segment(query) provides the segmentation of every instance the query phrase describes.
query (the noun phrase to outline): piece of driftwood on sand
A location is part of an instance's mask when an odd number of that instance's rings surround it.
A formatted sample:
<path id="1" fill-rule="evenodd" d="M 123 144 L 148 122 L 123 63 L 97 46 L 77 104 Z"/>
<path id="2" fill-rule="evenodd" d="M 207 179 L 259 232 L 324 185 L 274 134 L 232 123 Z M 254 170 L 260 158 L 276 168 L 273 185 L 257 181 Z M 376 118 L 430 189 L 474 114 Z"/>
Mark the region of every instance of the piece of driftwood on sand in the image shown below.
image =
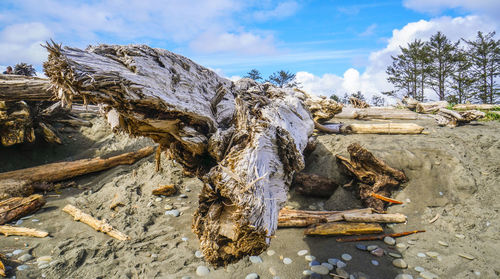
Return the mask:
<path id="1" fill-rule="evenodd" d="M 334 115 L 334 119 L 349 119 L 370 120 L 377 119 L 388 120 L 395 119 L 406 120 L 410 120 L 429 119 L 430 117 L 426 115 L 417 113 L 413 111 L 404 109 L 387 108 L 371 107 L 363 109 L 357 108 L 348 107 L 344 107 L 340 113 Z"/>
<path id="2" fill-rule="evenodd" d="M 458 104 L 453 106 L 453 110 L 485 110 L 500 109 L 500 104 Z"/>
<path id="3" fill-rule="evenodd" d="M 377 158 L 370 152 L 357 143 L 352 143 L 347 149 L 350 155 L 350 160 L 340 155 L 336 155 L 338 164 L 342 167 L 359 182 L 359 191 L 360 197 L 366 206 L 373 208 L 378 211 L 383 211 L 385 206 L 383 201 L 372 196 L 373 193 L 378 194 L 389 198 L 392 190 L 408 180 L 403 171 L 391 167 L 381 160 Z"/>
<path id="4" fill-rule="evenodd" d="M 122 241 L 130 239 L 127 235 L 119 231 L 114 228 L 104 220 L 99 220 L 84 212 L 72 205 L 67 204 L 62 210 L 67 213 L 73 217 L 75 221 L 79 221 L 83 223 L 88 225 L 97 231 L 100 231 L 114 238 Z"/>
<path id="5" fill-rule="evenodd" d="M 199 237 L 202 251 L 207 261 L 215 265 L 224 265 L 238 260 L 245 256 L 258 254 L 267 248 L 278 226 L 278 213 L 286 198 L 286 194 L 295 172 L 304 169 L 303 152 L 313 131 L 314 112 L 309 111 L 305 102 L 314 98 L 297 89 L 276 87 L 269 83 L 261 84 L 249 79 L 232 82 L 182 56 L 160 49 L 155 49 L 142 45 L 120 46 L 102 45 L 89 47 L 85 50 L 66 48 L 53 43 L 46 45 L 50 56 L 43 67 L 53 86 L 70 100 L 75 95 L 80 95 L 92 102 L 107 105 L 107 117 L 112 126 L 133 135 L 149 137 L 161 145 L 161 149 L 178 162 L 188 171 L 194 173 L 205 182 L 199 198 L 199 206 L 194 215 L 193 230 Z M 340 111 L 341 106 L 334 101 L 328 100 L 329 111 Z"/>
<path id="6" fill-rule="evenodd" d="M 356 209 L 341 211 L 317 211 L 301 210 L 284 208 L 279 211 L 278 226 L 282 228 L 287 227 L 306 227 L 314 224 L 332 222 L 340 221 L 344 221 L 344 214 L 370 214 L 374 211 L 370 208 Z"/>
<path id="7" fill-rule="evenodd" d="M 50 83 L 48 79 L 35 77 L 29 77 L 21 75 L 0 75 L 0 101 L 46 101 L 55 100 L 56 96 L 54 94 L 50 89 Z"/>
<path id="8" fill-rule="evenodd" d="M 315 123 L 315 128 L 322 132 L 328 133 L 341 134 L 408 134 L 427 134 L 422 126 L 412 123 L 388 123 L 366 124 L 361 124 L 355 123 L 351 124 L 337 123 L 322 123 L 324 124 Z"/>
<path id="9" fill-rule="evenodd" d="M 476 110 L 456 111 L 443 108 L 440 108 L 437 114 L 433 114 L 432 117 L 434 117 L 439 125 L 442 126 L 454 127 L 468 123 L 472 121 L 477 120 L 482 118 L 486 115 L 483 111 Z"/>
<path id="10" fill-rule="evenodd" d="M 0 234 L 2 234 L 6 236 L 14 235 L 19 236 L 28 236 L 42 238 L 48 236 L 49 234 L 48 232 L 35 229 L 31 228 L 12 226 L 4 225 L 0 225 Z"/>
<path id="11" fill-rule="evenodd" d="M 119 165 L 132 164 L 141 159 L 150 155 L 154 152 L 154 147 L 150 146 L 141 149 L 137 151 L 125 153 L 107 158 L 98 157 L 90 159 L 84 159 L 75 161 L 54 163 L 18 170 L 0 173 L 0 200 L 4 198 L 16 196 L 25 196 L 33 193 L 33 191 L 38 189 L 46 191 L 51 190 L 45 183 L 49 183 L 56 182 L 71 178 L 85 174 L 96 172 L 111 168 Z"/>
<path id="12" fill-rule="evenodd" d="M 0 225 L 2 225 L 37 211 L 45 204 L 45 199 L 40 195 L 35 194 L 28 197 L 17 197 L 9 198 L 4 200 L 0 200 Z"/>
<path id="13" fill-rule="evenodd" d="M 433 102 L 424 102 L 426 103 L 421 102 L 416 105 L 416 112 L 421 113 L 433 113 L 439 111 L 439 109 L 448 107 L 449 105 L 450 104 L 446 101 L 437 101 Z"/>
<path id="14" fill-rule="evenodd" d="M 352 223 L 335 222 L 331 223 L 325 223 L 317 224 L 305 229 L 304 234 L 312 236 L 313 235 L 324 236 L 347 235 L 356 235 L 369 234 L 382 233 L 383 229 L 381 225 L 377 223 Z"/>

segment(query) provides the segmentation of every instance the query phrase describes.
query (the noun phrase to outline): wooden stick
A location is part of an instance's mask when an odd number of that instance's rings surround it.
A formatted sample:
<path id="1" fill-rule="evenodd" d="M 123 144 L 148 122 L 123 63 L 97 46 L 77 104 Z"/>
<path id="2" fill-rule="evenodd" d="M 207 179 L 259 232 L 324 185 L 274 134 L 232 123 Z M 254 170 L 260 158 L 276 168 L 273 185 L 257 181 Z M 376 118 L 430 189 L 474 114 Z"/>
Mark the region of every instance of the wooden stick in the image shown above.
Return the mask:
<path id="1" fill-rule="evenodd" d="M 0 233 L 5 235 L 6 236 L 12 235 L 25 236 L 29 236 L 42 238 L 48 236 L 49 233 L 44 231 L 23 227 L 18 227 L 6 225 L 0 225 Z"/>
<path id="2" fill-rule="evenodd" d="M 156 150 L 155 159 L 155 171 L 158 172 L 160 171 L 161 165 L 161 145 L 159 145 Z"/>
<path id="3" fill-rule="evenodd" d="M 371 192 L 373 193 L 369 194 L 373 197 L 381 200 L 384 201 L 391 203 L 398 204 L 403 204 L 403 202 L 393 199 Z"/>
<path id="4" fill-rule="evenodd" d="M 88 225 L 97 231 L 100 231 L 109 235 L 112 237 L 122 241 L 130 239 L 127 235 L 115 229 L 109 224 L 104 220 L 98 220 L 90 215 L 83 212 L 79 209 L 73 206 L 68 204 L 62 210 L 67 213 L 74 217 L 74 220 L 79 221 Z"/>
<path id="5" fill-rule="evenodd" d="M 336 235 L 359 235 L 364 234 L 383 233 L 383 228 L 379 224 L 369 223 L 325 223 L 321 224 L 318 224 L 306 229 L 304 232 L 305 235 L 329 235 L 327 236 Z"/>
<path id="6" fill-rule="evenodd" d="M 177 189 L 174 184 L 169 184 L 161 186 L 159 188 L 155 189 L 152 190 L 152 194 L 160 196 L 158 195 L 170 196 L 176 193 Z"/>
<path id="7" fill-rule="evenodd" d="M 313 224 L 322 223 L 341 221 L 344 220 L 344 215 L 349 213 L 356 214 L 368 214 L 372 213 L 372 208 L 357 209 L 342 211 L 317 211 L 295 210 L 284 208 L 280 210 L 278 218 L 278 227 L 282 228 L 287 227 L 306 227 Z"/>
<path id="8" fill-rule="evenodd" d="M 351 133 L 360 134 L 422 134 L 424 127 L 418 125 L 413 123 L 383 123 L 379 124 L 352 124 L 348 125 L 349 129 Z"/>
<path id="9" fill-rule="evenodd" d="M 417 233 L 424 232 L 426 231 L 424 230 L 417 230 L 413 231 L 410 231 L 399 233 L 384 234 L 373 236 L 362 237 L 352 238 L 339 238 L 335 240 L 338 242 L 350 242 L 363 241 L 380 240 L 384 239 L 386 237 L 393 237 L 393 238 L 405 236 Z"/>
<path id="10" fill-rule="evenodd" d="M 403 214 L 398 213 L 392 214 L 367 214 L 351 213 L 347 213 L 343 215 L 345 221 L 350 222 L 355 222 L 378 223 L 402 223 L 406 222 L 407 217 Z"/>
<path id="11" fill-rule="evenodd" d="M 22 217 L 32 213 L 40 209 L 45 203 L 45 199 L 40 195 L 36 194 L 25 198 L 21 197 L 16 197 L 7 199 L 0 202 L 0 225 L 4 224 Z"/>

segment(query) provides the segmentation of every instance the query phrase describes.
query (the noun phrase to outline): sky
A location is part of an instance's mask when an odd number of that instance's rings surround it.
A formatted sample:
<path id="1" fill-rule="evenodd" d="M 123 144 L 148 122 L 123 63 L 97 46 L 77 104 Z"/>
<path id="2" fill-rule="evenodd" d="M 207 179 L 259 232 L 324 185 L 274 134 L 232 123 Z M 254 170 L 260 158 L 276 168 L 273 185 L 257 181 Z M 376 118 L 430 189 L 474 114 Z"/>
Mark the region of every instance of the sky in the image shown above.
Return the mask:
<path id="1" fill-rule="evenodd" d="M 164 48 L 187 57 L 227 78 L 238 79 L 252 69 L 258 69 L 265 78 L 275 71 L 282 70 L 293 72 L 305 91 L 318 95 L 344 94 L 360 91 L 368 97 L 393 89 L 386 79 L 385 70 L 391 62 L 391 55 L 398 55 L 400 45 L 404 46 L 415 39 L 426 40 L 438 31 L 442 32 L 451 40 L 474 39 L 478 31 L 489 32 L 497 30 L 500 24 L 500 0 L 438 0 L 366 1 L 340 0 L 306 1 L 202 0 L 132 0 L 128 1 L 110 0 L 69 1 L 65 0 L 0 0 L 0 69 L 21 62 L 33 64 L 39 73 L 43 74 L 42 65 L 48 55 L 41 45 L 51 39 L 66 46 L 82 48 L 96 44 L 146 44 L 153 47 Z"/>

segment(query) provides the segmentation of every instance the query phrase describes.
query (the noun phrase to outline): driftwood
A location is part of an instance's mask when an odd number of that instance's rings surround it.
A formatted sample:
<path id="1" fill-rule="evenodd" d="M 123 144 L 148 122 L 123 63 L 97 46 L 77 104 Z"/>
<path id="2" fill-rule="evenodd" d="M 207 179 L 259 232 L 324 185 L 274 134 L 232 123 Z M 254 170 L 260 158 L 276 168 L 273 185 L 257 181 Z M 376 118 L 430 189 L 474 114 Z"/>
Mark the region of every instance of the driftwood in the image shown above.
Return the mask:
<path id="1" fill-rule="evenodd" d="M 45 203 L 45 199 L 40 195 L 33 195 L 28 197 L 15 197 L 7 199 L 0 201 L 0 225 L 4 224 L 35 212 L 41 208 Z"/>
<path id="2" fill-rule="evenodd" d="M 344 220 L 348 222 L 355 222 L 378 223 L 402 223 L 406 222 L 407 217 L 404 215 L 399 213 L 389 214 L 381 214 L 373 213 L 375 214 L 351 213 L 344 213 L 343 216 Z"/>
<path id="3" fill-rule="evenodd" d="M 332 223 L 325 223 L 314 225 L 312 227 L 305 229 L 304 234 L 307 235 L 321 235 L 325 236 L 342 235 L 358 235 L 367 234 L 382 233 L 383 229 L 380 224 L 372 223 L 348 223 L 334 222 Z"/>
<path id="4" fill-rule="evenodd" d="M 0 101 L 48 101 L 56 98 L 52 91 L 49 90 L 50 84 L 48 79 L 41 78 L 35 77 L 29 77 L 21 75 L 0 75 Z"/>
<path id="5" fill-rule="evenodd" d="M 426 134 L 423 127 L 413 123 L 392 123 L 370 124 L 360 124 L 352 123 L 354 124 L 332 123 L 325 123 L 323 124 L 315 123 L 315 127 L 319 130 L 326 133 L 343 134 Z"/>
<path id="6" fill-rule="evenodd" d="M 332 222 L 341 221 L 345 220 L 344 217 L 345 214 L 368 214 L 372 213 L 372 209 L 368 208 L 361 209 L 357 209 L 342 211 L 317 211 L 297 210 L 284 208 L 279 211 L 278 227 L 306 227 L 314 224 Z"/>
<path id="7" fill-rule="evenodd" d="M 486 114 L 484 112 L 477 110 L 457 111 L 441 108 L 436 115 L 432 115 L 436 120 L 440 126 L 456 127 L 456 126 L 471 122 L 471 121 L 476 120 L 483 118 Z"/>
<path id="8" fill-rule="evenodd" d="M 88 225 L 97 231 L 101 231 L 101 232 L 105 233 L 114 238 L 122 241 L 130 239 L 127 235 L 115 229 L 109 224 L 104 220 L 99 220 L 95 218 L 90 215 L 83 212 L 79 209 L 71 205 L 66 205 L 62 210 L 67 213 L 73 216 L 74 220 L 79 221 Z"/>
<path id="9" fill-rule="evenodd" d="M 4 225 L 0 225 L 0 234 L 4 234 L 6 236 L 14 235 L 21 236 L 29 236 L 42 238 L 48 236 L 49 233 L 44 231 L 23 227 L 19 227 Z"/>
<path id="10" fill-rule="evenodd" d="M 258 254 L 267 248 L 278 226 L 278 213 L 286 198 L 286 194 L 295 172 L 304 169 L 303 152 L 313 131 L 313 114 L 309 111 L 305 103 L 309 97 L 299 90 L 278 88 L 269 83 L 261 84 L 247 78 L 234 83 L 218 76 L 212 71 L 197 64 L 188 59 L 165 50 L 151 48 L 143 45 L 123 46 L 102 45 L 88 48 L 84 51 L 73 48 L 63 48 L 51 42 L 47 47 L 50 56 L 44 65 L 45 71 L 55 89 L 69 100 L 77 94 L 94 103 L 101 103 L 108 106 L 107 114 L 117 129 L 122 129 L 130 134 L 150 137 L 161 145 L 161 149 L 178 162 L 188 171 L 194 173 L 205 182 L 199 198 L 199 207 L 194 215 L 193 230 L 200 238 L 201 248 L 207 262 L 216 265 L 224 265 L 238 260 L 245 256 Z"/>
<path id="11" fill-rule="evenodd" d="M 349 99 L 349 103 L 355 108 L 366 108 L 370 107 L 370 105 L 364 101 L 358 98 L 354 97 L 350 97 Z"/>
<path id="12" fill-rule="evenodd" d="M 306 105 L 313 115 L 315 121 L 319 121 L 331 119 L 335 115 L 339 113 L 343 110 L 343 105 L 323 96 L 318 97 L 312 96 L 298 89 L 295 89 L 305 94 L 307 97 L 305 101 L 305 105 Z"/>
<path id="13" fill-rule="evenodd" d="M 343 119 L 354 119 L 365 120 L 380 119 L 387 120 L 394 119 L 409 120 L 428 119 L 430 116 L 420 114 L 412 111 L 403 109 L 385 108 L 372 107 L 363 109 L 347 107 L 344 107 L 341 113 L 335 114 L 334 118 Z"/>
<path id="14" fill-rule="evenodd" d="M 448 107 L 449 103 L 445 101 L 435 101 L 437 102 L 418 103 L 416 106 L 416 112 L 421 113 L 433 113 L 439 111 L 439 109 Z"/>
<path id="15" fill-rule="evenodd" d="M 148 156 L 154 152 L 154 146 L 146 147 L 134 152 L 131 152 L 107 158 L 101 158 L 85 159 L 74 161 L 53 163 L 35 167 L 7 172 L 0 173 L 0 199 L 6 198 L 12 196 L 22 196 L 31 194 L 35 190 L 40 188 L 39 186 L 44 187 L 43 183 L 48 183 L 60 181 L 81 175 L 100 171 L 114 167 L 118 165 L 132 164 L 141 159 Z M 41 188 L 41 190 L 52 190 L 49 188 Z"/>
<path id="16" fill-rule="evenodd" d="M 338 242 L 347 242 L 366 241 L 381 240 L 385 238 L 386 237 L 391 237 L 395 238 L 409 235 L 417 233 L 425 232 L 425 230 L 417 230 L 413 231 L 409 231 L 400 233 L 396 233 L 382 234 L 374 236 L 370 236 L 351 238 L 341 238 L 335 240 Z"/>
<path id="17" fill-rule="evenodd" d="M 300 172 L 295 175 L 293 180 L 292 185 L 298 193 L 305 195 L 321 197 L 330 197 L 339 185 L 332 180 L 322 176 L 314 174 L 309 174 Z"/>
<path id="18" fill-rule="evenodd" d="M 35 131 L 33 124 L 32 113 L 27 103 L 23 101 L 12 102 L 0 101 L 0 141 L 3 146 L 10 146 L 18 143 L 27 142 L 33 142 L 35 139 Z"/>
<path id="19" fill-rule="evenodd" d="M 416 110 L 416 108 L 419 102 L 413 98 L 411 97 L 405 97 L 402 99 L 402 103 L 409 109 L 412 110 Z"/>
<path id="20" fill-rule="evenodd" d="M 169 184 L 161 186 L 159 188 L 153 189 L 152 194 L 155 195 L 159 195 L 170 196 L 176 193 L 177 191 L 177 189 L 174 184 Z"/>
<path id="21" fill-rule="evenodd" d="M 383 201 L 372 196 L 372 192 L 386 197 L 390 197 L 391 189 L 394 188 L 407 181 L 407 178 L 403 171 L 395 169 L 389 166 L 384 162 L 376 157 L 367 150 L 356 143 L 352 143 L 347 149 L 350 155 L 350 160 L 340 155 L 336 155 L 338 164 L 347 170 L 347 172 L 354 176 L 359 183 L 359 188 L 360 196 L 366 206 L 373 208 L 378 211 L 384 211 L 384 203 Z"/>
<path id="22" fill-rule="evenodd" d="M 5 277 L 6 277 L 6 272 L 5 267 L 2 261 L 3 256 L 4 255 L 0 254 L 0 276 Z"/>
<path id="23" fill-rule="evenodd" d="M 500 108 L 500 104 L 458 104 L 453 106 L 453 110 L 487 110 L 498 109 Z"/>

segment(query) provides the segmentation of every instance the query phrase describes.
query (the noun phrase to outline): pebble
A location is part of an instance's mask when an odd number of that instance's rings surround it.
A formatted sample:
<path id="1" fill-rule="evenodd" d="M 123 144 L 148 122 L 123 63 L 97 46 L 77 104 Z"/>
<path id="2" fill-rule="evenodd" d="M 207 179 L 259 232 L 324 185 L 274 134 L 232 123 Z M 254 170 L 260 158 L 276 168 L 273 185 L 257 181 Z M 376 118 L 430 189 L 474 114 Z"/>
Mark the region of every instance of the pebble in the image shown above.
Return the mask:
<path id="1" fill-rule="evenodd" d="M 425 271 L 425 269 L 423 267 L 417 266 L 413 269 L 416 271 L 420 273 Z"/>
<path id="2" fill-rule="evenodd" d="M 367 250 L 370 251 L 372 251 L 378 248 L 378 246 L 376 245 L 369 245 L 368 247 L 367 245 Z"/>
<path id="3" fill-rule="evenodd" d="M 203 257 L 203 253 L 201 251 L 197 250 L 195 253 L 195 257 L 198 258 L 202 258 Z"/>
<path id="4" fill-rule="evenodd" d="M 210 272 L 208 268 L 204 266 L 198 266 L 196 270 L 196 274 L 199 276 L 204 277 L 202 276 L 207 276 Z"/>
<path id="5" fill-rule="evenodd" d="M 146 205 L 146 207 L 151 207 L 152 206 L 152 202 L 151 201 L 147 203 L 149 204 Z"/>
<path id="6" fill-rule="evenodd" d="M 27 265 L 23 265 L 25 264 L 17 266 L 17 268 L 16 268 L 18 271 L 22 271 L 27 269 L 30 267 Z"/>
<path id="7" fill-rule="evenodd" d="M 481 274 L 481 272 L 479 271 L 474 271 L 474 274 L 479 277 Z"/>
<path id="8" fill-rule="evenodd" d="M 347 278 L 349 277 L 349 273 L 345 271 L 345 270 L 341 268 L 337 268 L 336 271 L 337 274 L 342 277 Z"/>
<path id="9" fill-rule="evenodd" d="M 408 244 L 412 245 L 416 244 L 416 241 L 414 240 L 408 240 Z"/>
<path id="10" fill-rule="evenodd" d="M 396 240 L 393 238 L 388 236 L 384 238 L 384 243 L 386 243 L 388 245 L 394 245 L 396 244 Z"/>
<path id="11" fill-rule="evenodd" d="M 308 252 L 308 250 L 301 250 L 297 252 L 298 257 L 299 256 L 303 256 L 307 254 Z"/>
<path id="12" fill-rule="evenodd" d="M 378 248 L 376 249 L 371 251 L 370 253 L 373 255 L 380 257 L 384 255 L 384 250 L 382 248 Z"/>
<path id="13" fill-rule="evenodd" d="M 379 265 L 379 262 L 376 260 L 371 260 L 372 265 L 377 266 Z"/>
<path id="14" fill-rule="evenodd" d="M 9 253 L 5 254 L 5 256 L 9 258 L 13 256 L 13 253 Z"/>
<path id="15" fill-rule="evenodd" d="M 406 249 L 407 247 L 408 246 L 404 243 L 397 243 L 396 246 L 397 249 L 402 250 Z"/>
<path id="16" fill-rule="evenodd" d="M 175 210 L 167 210 L 165 213 L 165 215 L 170 215 L 175 217 L 179 217 L 180 216 L 180 212 L 179 211 L 174 209 Z"/>
<path id="17" fill-rule="evenodd" d="M 22 224 L 23 222 L 23 220 L 18 220 L 15 224 L 15 225 L 19 225 L 18 226 Z"/>
<path id="18" fill-rule="evenodd" d="M 320 265 L 320 262 L 315 260 L 314 260 L 310 262 L 309 265 L 310 267 L 318 265 Z"/>
<path id="19" fill-rule="evenodd" d="M 181 240 L 185 242 L 187 242 L 189 239 L 186 237 L 182 237 Z"/>
<path id="20" fill-rule="evenodd" d="M 162 198 L 160 197 L 158 197 L 154 200 L 157 202 L 161 202 L 162 200 Z"/>
<path id="21" fill-rule="evenodd" d="M 13 255 L 17 255 L 23 253 L 24 251 L 20 249 L 16 249 L 18 250 L 14 250 L 12 253 Z"/>
<path id="22" fill-rule="evenodd" d="M 158 258 L 158 254 L 153 253 L 152 255 L 151 253 L 151 258 L 155 259 Z"/>
<path id="23" fill-rule="evenodd" d="M 388 255 L 394 258 L 402 258 L 402 255 L 395 253 L 390 252 L 389 254 L 388 252 Z"/>
<path id="24" fill-rule="evenodd" d="M 252 273 L 248 274 L 245 278 L 246 279 L 259 279 L 259 275 L 256 273 Z"/>
<path id="25" fill-rule="evenodd" d="M 25 262 L 30 260 L 34 258 L 32 255 L 28 254 L 25 254 L 21 256 L 17 259 L 20 261 Z"/>
<path id="26" fill-rule="evenodd" d="M 396 267 L 404 269 L 408 267 L 407 263 L 402 259 L 397 259 L 393 260 L 392 264 Z"/>
<path id="27" fill-rule="evenodd" d="M 316 265 L 311 267 L 311 271 L 322 275 L 327 275 L 329 273 L 329 269 L 327 267 L 320 265 Z"/>
<path id="28" fill-rule="evenodd" d="M 172 210 L 173 208 L 173 206 L 169 204 L 165 205 L 164 209 L 167 210 Z"/>
<path id="29" fill-rule="evenodd" d="M 292 263 L 293 261 L 289 258 L 284 258 L 283 261 L 284 264 L 288 264 L 287 265 Z"/>
<path id="30" fill-rule="evenodd" d="M 349 254 L 345 253 L 346 254 L 342 254 L 341 257 L 342 259 L 346 261 L 350 261 L 352 258 L 353 257 Z"/>
<path id="31" fill-rule="evenodd" d="M 437 275 L 427 271 L 424 271 L 419 274 L 422 278 L 427 279 L 437 279 L 438 277 Z"/>
<path id="32" fill-rule="evenodd" d="M 337 263 L 337 267 L 339 268 L 343 268 L 347 266 L 347 264 L 339 260 Z"/>
<path id="33" fill-rule="evenodd" d="M 52 257 L 50 256 L 42 256 L 38 258 L 37 257 L 37 262 L 48 262 L 52 261 Z"/>
<path id="34" fill-rule="evenodd" d="M 461 234 L 455 234 L 455 237 L 461 239 L 465 239 L 465 235 Z"/>
<path id="35" fill-rule="evenodd" d="M 305 258 L 305 260 L 310 261 L 312 261 L 316 259 L 316 257 L 311 255 L 306 255 Z"/>
<path id="36" fill-rule="evenodd" d="M 394 278 L 397 279 L 413 279 L 413 276 L 408 274 L 399 274 Z"/>
<path id="37" fill-rule="evenodd" d="M 43 263 L 45 264 L 41 264 L 37 266 L 39 267 L 37 268 L 42 269 L 49 267 L 49 264 Z"/>
<path id="38" fill-rule="evenodd" d="M 301 273 L 305 276 L 309 276 L 313 274 L 314 273 L 310 270 L 305 270 Z"/>
<path id="39" fill-rule="evenodd" d="M 273 256 L 276 252 L 273 250 L 268 250 L 267 253 L 268 256 Z"/>
<path id="40" fill-rule="evenodd" d="M 447 243 L 443 241 L 438 241 L 438 244 L 442 245 L 440 246 L 448 247 L 449 246 L 448 243 Z"/>
<path id="41" fill-rule="evenodd" d="M 179 197 L 182 198 L 186 198 L 189 197 L 185 194 L 180 194 Z"/>
<path id="42" fill-rule="evenodd" d="M 428 251 L 430 252 L 426 252 L 426 253 L 429 257 L 436 258 L 439 256 L 439 253 L 432 251 Z"/>
<path id="43" fill-rule="evenodd" d="M 192 279 L 192 277 L 190 276 L 184 276 L 180 279 Z"/>
<path id="44" fill-rule="evenodd" d="M 468 254 L 462 253 L 460 253 L 459 256 L 470 260 L 474 260 L 476 258 L 473 256 Z"/>
<path id="45" fill-rule="evenodd" d="M 426 256 L 426 254 L 422 253 L 417 253 L 417 256 L 421 258 L 425 258 Z"/>
<path id="46" fill-rule="evenodd" d="M 270 274 L 274 276 L 278 273 L 277 272 L 275 268 L 274 267 L 270 267 L 269 270 Z"/>
<path id="47" fill-rule="evenodd" d="M 356 244 L 356 248 L 360 250 L 365 251 L 367 250 L 367 246 L 362 244 Z"/>
<path id="48" fill-rule="evenodd" d="M 333 265 L 336 266 L 339 261 L 339 260 L 334 258 L 330 258 L 326 261 L 329 261 L 327 262 Z"/>
<path id="49" fill-rule="evenodd" d="M 321 263 L 321 265 L 327 267 L 329 271 L 330 270 L 333 270 L 334 266 L 332 264 L 328 263 Z"/>
<path id="50" fill-rule="evenodd" d="M 262 263 L 263 261 L 261 257 L 259 256 L 250 256 L 249 259 L 252 263 L 256 264 L 258 263 Z"/>

